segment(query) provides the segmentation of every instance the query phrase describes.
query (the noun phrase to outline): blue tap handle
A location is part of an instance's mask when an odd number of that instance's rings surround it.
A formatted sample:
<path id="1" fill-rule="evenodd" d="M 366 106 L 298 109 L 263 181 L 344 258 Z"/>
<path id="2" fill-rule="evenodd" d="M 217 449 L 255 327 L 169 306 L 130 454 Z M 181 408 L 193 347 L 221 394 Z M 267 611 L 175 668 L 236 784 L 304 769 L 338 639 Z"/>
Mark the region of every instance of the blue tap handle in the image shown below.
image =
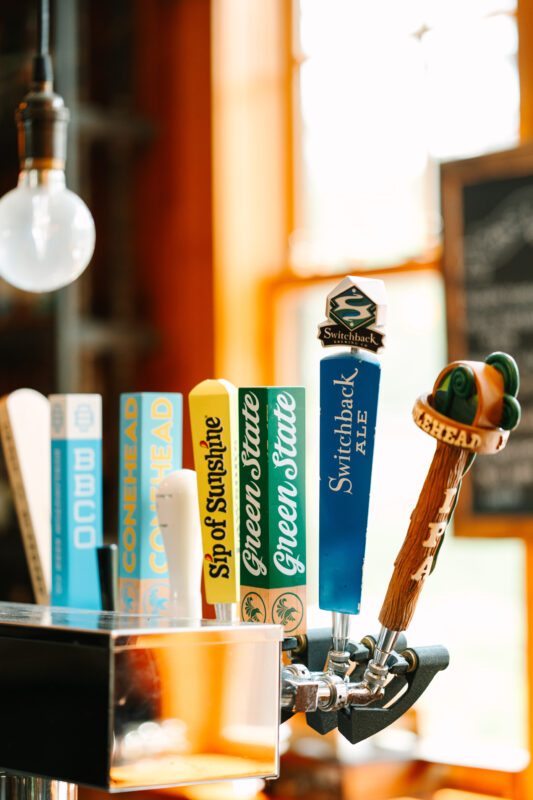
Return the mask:
<path id="1" fill-rule="evenodd" d="M 378 359 L 370 353 L 358 351 L 327 356 L 322 359 L 320 366 L 320 480 L 319 503 L 319 606 L 325 610 L 355 614 L 360 612 L 363 566 L 364 562 L 379 388 L 381 368 Z"/>

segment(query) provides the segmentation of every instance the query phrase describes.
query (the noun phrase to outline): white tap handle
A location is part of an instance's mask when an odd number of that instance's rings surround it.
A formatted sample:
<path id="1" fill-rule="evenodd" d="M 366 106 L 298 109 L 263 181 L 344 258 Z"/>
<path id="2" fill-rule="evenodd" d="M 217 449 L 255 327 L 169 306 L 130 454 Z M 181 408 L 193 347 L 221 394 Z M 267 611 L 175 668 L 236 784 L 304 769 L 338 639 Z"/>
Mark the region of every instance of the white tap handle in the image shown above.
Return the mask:
<path id="1" fill-rule="evenodd" d="M 166 552 L 169 579 L 170 597 L 169 611 L 172 615 L 184 618 L 202 618 L 201 589 L 202 550 L 197 481 L 196 472 L 187 468 L 170 472 L 159 485 L 156 495 L 157 514 Z"/>

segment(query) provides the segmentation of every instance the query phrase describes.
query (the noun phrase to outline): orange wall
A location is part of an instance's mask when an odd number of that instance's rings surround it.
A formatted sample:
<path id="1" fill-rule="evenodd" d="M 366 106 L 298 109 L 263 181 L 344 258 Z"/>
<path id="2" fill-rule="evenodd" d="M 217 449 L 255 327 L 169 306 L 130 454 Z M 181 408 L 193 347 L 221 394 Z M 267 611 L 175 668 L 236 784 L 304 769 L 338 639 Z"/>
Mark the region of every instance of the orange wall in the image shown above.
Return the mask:
<path id="1" fill-rule="evenodd" d="M 139 104 L 144 113 L 157 121 L 156 140 L 139 162 L 138 191 L 143 198 L 139 205 L 143 220 L 136 244 L 145 320 L 156 330 L 158 339 L 155 351 L 149 354 L 142 365 L 138 383 L 146 391 L 181 391 L 184 396 L 184 467 L 193 467 L 186 397 L 196 382 L 212 376 L 214 359 L 211 146 L 211 45 L 210 0 L 139 0 L 137 4 L 138 71 L 137 78 Z"/>

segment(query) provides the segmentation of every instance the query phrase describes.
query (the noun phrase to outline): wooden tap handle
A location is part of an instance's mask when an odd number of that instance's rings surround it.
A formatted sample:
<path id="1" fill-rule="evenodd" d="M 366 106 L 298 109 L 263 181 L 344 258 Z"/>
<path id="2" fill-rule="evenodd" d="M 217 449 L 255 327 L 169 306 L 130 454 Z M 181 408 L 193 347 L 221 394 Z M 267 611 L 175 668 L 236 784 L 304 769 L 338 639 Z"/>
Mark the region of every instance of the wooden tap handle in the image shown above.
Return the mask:
<path id="1" fill-rule="evenodd" d="M 415 404 L 413 412 L 415 423 L 423 430 L 437 439 L 437 448 L 417 504 L 412 514 L 406 538 L 394 565 L 394 570 L 379 617 L 381 624 L 390 630 L 405 631 L 411 621 L 422 586 L 433 568 L 434 560 L 456 502 L 461 480 L 475 453 L 496 453 L 505 446 L 510 430 L 519 423 L 520 408 L 516 398 L 518 387 L 518 372 L 515 362 L 508 356 L 498 353 L 488 357 L 487 362 L 460 362 L 450 365 L 437 378 L 432 395 L 420 397 Z"/>
<path id="2" fill-rule="evenodd" d="M 417 601 L 426 577 L 432 569 L 433 561 L 453 509 L 460 482 L 471 454 L 466 449 L 453 447 L 439 441 L 417 504 L 411 516 L 411 520 L 404 543 L 395 562 L 394 570 L 379 617 L 380 623 L 391 630 L 402 631 L 407 629 L 414 613 Z"/>

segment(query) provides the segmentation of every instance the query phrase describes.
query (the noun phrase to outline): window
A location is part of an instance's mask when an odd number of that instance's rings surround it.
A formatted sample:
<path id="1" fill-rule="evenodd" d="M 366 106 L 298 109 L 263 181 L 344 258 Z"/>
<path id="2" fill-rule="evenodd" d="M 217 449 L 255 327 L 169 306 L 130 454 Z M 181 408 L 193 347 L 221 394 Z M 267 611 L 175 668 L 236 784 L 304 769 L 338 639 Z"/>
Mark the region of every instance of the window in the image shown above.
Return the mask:
<path id="1" fill-rule="evenodd" d="M 295 229 L 289 242 L 293 280 L 278 287 L 275 326 L 275 382 L 293 384 L 299 381 L 308 388 L 309 420 L 318 420 L 318 359 L 325 353 L 316 340 L 316 326 L 323 318 L 325 297 L 336 281 L 323 276 L 374 269 L 387 285 L 389 308 L 387 349 L 381 358 L 383 367 L 365 572 L 362 614 L 353 621 L 352 636 L 362 636 L 377 630 L 377 618 L 390 574 L 435 448 L 435 442 L 415 429 L 410 416 L 415 397 L 429 390 L 446 361 L 445 313 L 442 280 L 438 267 L 440 224 L 438 162 L 514 146 L 518 142 L 519 96 L 515 2 L 511 0 L 413 2 L 333 0 L 326 6 L 317 0 L 301 0 L 295 24 L 293 63 L 295 118 Z M 425 587 L 408 638 L 413 644 L 444 643 L 451 652 L 453 667 L 439 676 L 417 704 L 422 750 L 430 757 L 513 770 L 526 764 L 526 704 L 524 582 L 524 549 L 521 541 L 454 539 L 449 531 L 436 571 Z M 310 581 L 317 581 L 318 457 L 316 426 L 309 424 L 309 513 Z M 499 681 L 499 667 L 490 654 L 494 641 L 505 641 L 512 660 L 513 689 L 499 700 L 489 688 Z M 311 624 L 329 625 L 330 615 L 315 608 L 310 614 Z M 432 262 L 435 269 L 413 269 L 413 262 Z M 476 673 L 476 693 L 465 675 Z M 457 709 L 467 709 L 458 728 Z M 292 353 L 287 346 L 288 337 L 295 344 Z M 409 260 L 412 267 L 397 268 Z"/>
<path id="2" fill-rule="evenodd" d="M 339 272 L 354 264 L 359 268 L 396 264 L 428 252 L 439 243 L 438 162 L 511 147 L 518 141 L 519 111 L 516 0 L 432 0 L 373 0 L 332 0 L 326 6 L 319 0 L 301 0 L 294 47 L 295 103 L 299 117 L 296 149 L 300 154 L 300 190 L 297 194 L 297 229 L 291 237 L 291 262 L 296 272 Z"/>

